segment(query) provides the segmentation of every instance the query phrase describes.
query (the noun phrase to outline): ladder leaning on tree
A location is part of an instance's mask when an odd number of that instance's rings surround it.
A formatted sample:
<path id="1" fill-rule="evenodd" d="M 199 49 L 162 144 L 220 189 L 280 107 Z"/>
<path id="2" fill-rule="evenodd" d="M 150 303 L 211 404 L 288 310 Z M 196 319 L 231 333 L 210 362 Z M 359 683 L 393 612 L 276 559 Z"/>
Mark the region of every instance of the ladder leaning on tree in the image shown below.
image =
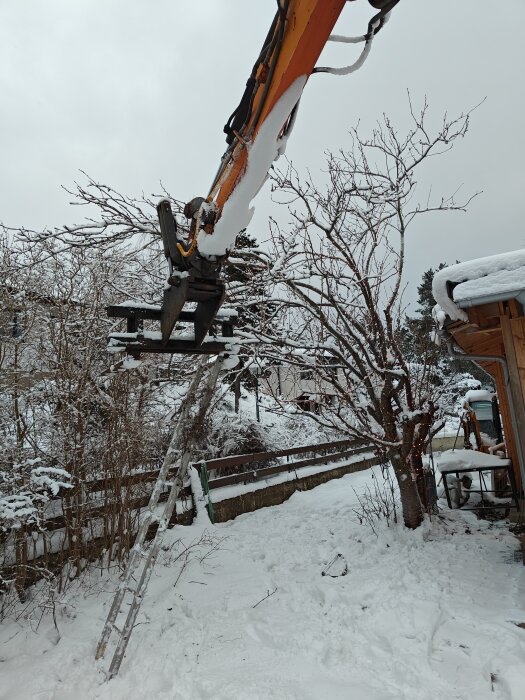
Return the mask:
<path id="1" fill-rule="evenodd" d="M 148 506 L 142 515 L 135 543 L 131 551 L 127 566 L 112 602 L 95 655 L 97 660 L 105 656 L 113 631 L 118 635 L 108 673 L 108 680 L 118 673 L 121 664 L 162 543 L 163 536 L 169 524 L 175 508 L 176 501 L 183 486 L 191 456 L 193 444 L 198 433 L 197 429 L 204 417 L 211 402 L 220 372 L 224 364 L 224 356 L 219 356 L 210 369 L 206 358 L 202 359 L 193 378 L 181 408 L 176 427 L 152 492 Z M 166 502 L 160 518 L 156 512 L 160 495 L 167 484 L 168 471 L 178 462 L 178 467 Z M 144 547 L 149 527 L 158 522 L 156 534 L 148 549 Z M 127 602 L 129 609 L 122 628 L 117 627 L 117 620 Z"/>

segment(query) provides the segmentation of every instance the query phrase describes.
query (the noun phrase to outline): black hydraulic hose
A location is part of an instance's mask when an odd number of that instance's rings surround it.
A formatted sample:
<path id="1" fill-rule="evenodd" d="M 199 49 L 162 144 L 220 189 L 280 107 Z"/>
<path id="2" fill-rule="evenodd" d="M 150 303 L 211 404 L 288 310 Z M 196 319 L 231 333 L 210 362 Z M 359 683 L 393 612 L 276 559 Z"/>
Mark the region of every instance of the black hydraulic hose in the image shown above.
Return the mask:
<path id="1" fill-rule="evenodd" d="M 251 111 L 250 106 L 253 101 L 253 97 L 256 73 L 259 66 L 266 58 L 267 51 L 271 49 L 273 41 L 275 30 L 279 16 L 279 10 L 275 15 L 268 33 L 258 57 L 253 67 L 244 92 L 239 104 L 229 117 L 224 127 L 224 133 L 230 135 L 232 131 L 233 127 L 232 123 L 239 114 L 247 114 Z"/>
<path id="2" fill-rule="evenodd" d="M 375 8 L 381 10 L 369 21 L 367 34 L 365 35 L 367 40 L 379 32 L 384 25 L 386 15 L 398 4 L 399 0 L 369 0 L 370 4 Z"/>
<path id="3" fill-rule="evenodd" d="M 265 89 L 253 121 L 256 123 L 264 105 L 280 52 L 289 3 L 287 0 L 282 7 L 278 2 L 278 10 L 275 16 L 258 58 L 254 65 L 241 100 L 224 127 L 224 131 L 227 135 L 227 143 L 231 146 L 235 137 L 235 131 L 242 134 L 248 123 L 250 121 L 253 103 L 259 84 L 256 79 L 256 74 L 259 67 L 273 52 L 273 58 L 265 84 Z"/>
<path id="4" fill-rule="evenodd" d="M 284 8 L 279 4 L 278 10 L 275 15 L 271 26 L 258 57 L 253 67 L 249 78 L 246 84 L 245 90 L 238 106 L 230 116 L 223 129 L 227 136 L 227 143 L 230 145 L 235 138 L 234 131 L 242 133 L 250 119 L 254 98 L 259 85 L 256 79 L 257 70 L 261 64 L 265 63 L 267 59 L 272 53 L 277 45 L 281 43 L 284 24 L 288 7 L 289 0 L 287 0 Z M 271 75 L 269 75 L 266 82 L 268 86 L 271 79 Z M 281 20 L 279 31 L 276 32 L 279 20 Z"/>
<path id="5" fill-rule="evenodd" d="M 289 4 L 289 0 L 285 0 L 284 9 L 279 5 L 280 22 L 278 26 L 275 48 L 273 54 L 272 62 L 269 69 L 268 75 L 265 82 L 264 91 L 252 122 L 252 131 L 253 129 L 253 125 L 257 124 L 259 118 L 266 101 L 267 96 L 270 88 L 275 70 L 281 50 Z"/>

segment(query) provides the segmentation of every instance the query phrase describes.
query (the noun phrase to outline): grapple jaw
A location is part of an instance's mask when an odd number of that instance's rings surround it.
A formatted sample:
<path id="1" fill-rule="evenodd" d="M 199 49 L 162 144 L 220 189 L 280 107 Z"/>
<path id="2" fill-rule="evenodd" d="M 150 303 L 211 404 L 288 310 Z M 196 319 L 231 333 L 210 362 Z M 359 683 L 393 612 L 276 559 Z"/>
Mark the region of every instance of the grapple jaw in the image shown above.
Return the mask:
<path id="1" fill-rule="evenodd" d="M 137 360 L 142 353 L 175 354 L 217 354 L 234 350 L 234 346 L 239 344 L 234 337 L 233 331 L 237 313 L 235 309 L 222 309 L 215 313 L 210 326 L 204 331 L 207 321 L 201 326 L 195 310 L 187 311 L 182 309 L 176 322 L 175 331 L 166 340 L 162 336 L 162 331 L 146 329 L 144 321 L 162 323 L 163 310 L 161 306 L 130 302 L 124 304 L 107 306 L 108 317 L 126 319 L 127 323 L 126 332 L 113 332 L 109 334 L 108 352 L 116 353 L 124 351 Z M 156 324 L 149 323 L 150 328 Z M 190 329 L 193 324 L 193 333 Z"/>
<path id="2" fill-rule="evenodd" d="M 161 309 L 161 316 L 160 320 L 162 340 L 167 341 L 170 337 L 184 305 L 186 303 L 189 283 L 187 277 L 180 280 L 179 285 L 171 285 L 164 290 L 163 295 L 163 299 Z"/>
<path id="3" fill-rule="evenodd" d="M 192 315 L 194 327 L 195 345 L 200 345 L 208 333 L 225 297 L 225 286 L 223 281 L 218 279 L 208 279 L 196 278 L 189 276 L 169 279 L 170 285 L 164 292 L 161 310 L 161 332 L 163 342 L 168 341 L 179 318 L 186 302 L 196 302 L 195 308 L 186 313 Z"/>
<path id="4" fill-rule="evenodd" d="M 233 334 L 233 323 L 236 316 L 235 310 L 220 311 L 225 295 L 225 284 L 219 277 L 223 259 L 209 260 L 201 257 L 196 249 L 189 254 L 185 254 L 185 243 L 177 238 L 177 226 L 169 201 L 165 199 L 159 202 L 157 208 L 165 256 L 169 261 L 171 273 L 163 297 L 161 306 L 133 303 L 109 306 L 107 310 L 109 317 L 127 319 L 127 333 L 110 333 L 110 350 L 117 351 L 124 349 L 135 358 L 144 352 L 167 353 L 209 354 L 223 352 Z M 160 331 L 144 331 L 144 319 L 160 321 Z M 180 333 L 173 335 L 173 331 L 185 323 L 192 323 L 194 334 Z M 220 323 L 222 327 L 220 334 L 215 331 L 214 322 Z M 184 308 L 187 303 L 191 303 L 191 308 Z"/>

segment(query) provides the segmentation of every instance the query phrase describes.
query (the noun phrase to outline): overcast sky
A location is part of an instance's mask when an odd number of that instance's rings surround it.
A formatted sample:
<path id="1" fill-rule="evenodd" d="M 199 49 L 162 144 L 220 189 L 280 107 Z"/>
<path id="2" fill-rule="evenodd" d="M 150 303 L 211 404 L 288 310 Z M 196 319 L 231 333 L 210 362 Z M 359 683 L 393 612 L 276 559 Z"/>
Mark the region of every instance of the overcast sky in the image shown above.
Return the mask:
<path id="1" fill-rule="evenodd" d="M 222 127 L 239 98 L 275 11 L 275 0 L 25 0 L 0 0 L 0 221 L 12 226 L 51 227 L 79 221 L 80 210 L 71 208 L 61 185 L 71 186 L 81 170 L 129 195 L 159 193 L 159 181 L 179 200 L 207 193 L 225 146 Z M 524 247 L 525 149 L 523 69 L 525 65 L 525 3 L 521 0 L 401 0 L 388 24 L 378 36 L 370 57 L 360 72 L 347 77 L 313 75 L 306 88 L 296 126 L 286 152 L 300 170 L 308 166 L 314 175 L 323 168 L 323 152 L 349 144 L 347 129 L 359 120 L 365 131 L 385 112 L 403 129 L 408 126 L 406 89 L 418 104 L 427 95 L 433 115 L 460 113 L 487 98 L 474 115 L 468 137 L 426 174 L 434 192 L 448 194 L 462 184 L 465 193 L 483 190 L 466 214 L 450 214 L 421 220 L 408 241 L 407 281 L 415 288 L 423 271 L 443 261 L 451 263 Z M 373 10 L 365 0 L 348 3 L 335 31 L 353 35 L 362 33 Z M 272 204 L 266 187 L 256 199 L 256 215 L 249 232 L 264 239 Z M 329 46 L 319 63 L 345 66 L 356 58 L 359 46 Z"/>

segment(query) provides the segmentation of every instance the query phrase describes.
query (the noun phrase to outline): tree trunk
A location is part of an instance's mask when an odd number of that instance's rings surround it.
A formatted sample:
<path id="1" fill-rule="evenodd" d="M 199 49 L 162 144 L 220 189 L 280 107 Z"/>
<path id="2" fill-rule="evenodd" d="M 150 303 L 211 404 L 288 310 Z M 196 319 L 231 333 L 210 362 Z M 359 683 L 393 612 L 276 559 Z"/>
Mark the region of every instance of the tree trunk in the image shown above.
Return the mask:
<path id="1" fill-rule="evenodd" d="M 429 506 L 426 481 L 421 451 L 416 453 L 412 452 L 411 456 L 412 474 L 415 476 L 415 480 L 419 496 L 423 509 L 428 512 Z"/>
<path id="2" fill-rule="evenodd" d="M 423 509 L 416 481 L 412 477 L 411 466 L 405 462 L 401 454 L 397 453 L 390 456 L 399 486 L 403 518 L 405 526 L 412 529 L 416 529 L 423 522 Z"/>
<path id="3" fill-rule="evenodd" d="M 404 479 L 398 479 L 401 498 L 403 517 L 405 526 L 412 529 L 415 529 L 420 526 L 423 520 L 423 512 L 416 482 L 412 479 L 411 475 L 403 474 Z"/>

